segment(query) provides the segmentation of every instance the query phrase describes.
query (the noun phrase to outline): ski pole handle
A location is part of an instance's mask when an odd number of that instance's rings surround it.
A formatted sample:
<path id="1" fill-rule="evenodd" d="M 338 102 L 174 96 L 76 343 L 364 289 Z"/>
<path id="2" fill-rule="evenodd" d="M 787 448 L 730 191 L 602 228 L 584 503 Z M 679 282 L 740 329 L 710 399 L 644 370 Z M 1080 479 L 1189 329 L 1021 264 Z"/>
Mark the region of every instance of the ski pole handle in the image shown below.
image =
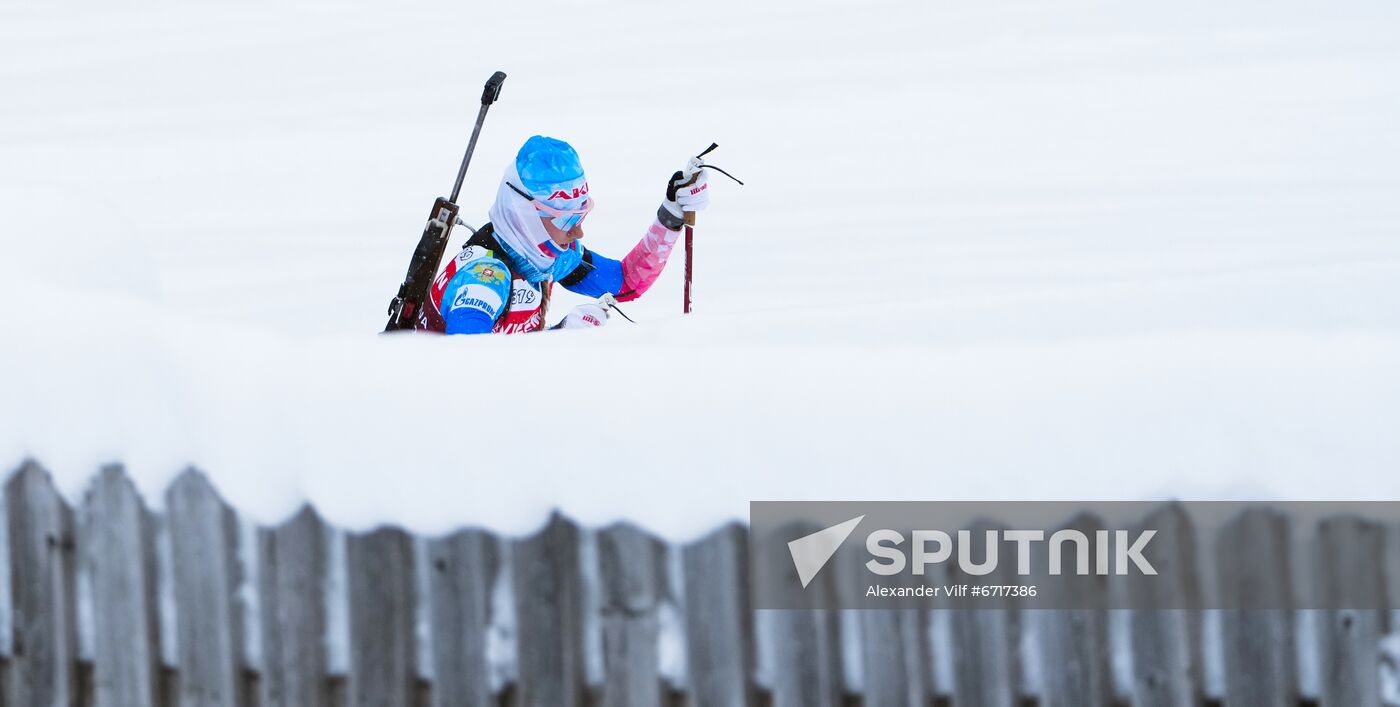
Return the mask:
<path id="1" fill-rule="evenodd" d="M 486 82 L 482 96 L 481 103 L 484 105 L 490 105 L 498 99 L 503 83 L 506 78 L 506 73 L 497 70 Z"/>
<path id="2" fill-rule="evenodd" d="M 700 171 L 697 165 L 693 170 L 688 166 L 686 172 L 690 178 L 685 182 L 679 185 L 678 189 L 690 187 L 698 181 Z M 694 226 L 696 222 L 696 212 L 692 211 L 683 211 L 683 218 L 684 224 L 688 226 Z M 692 158 L 691 162 L 694 163 L 698 162 L 698 158 Z"/>
<path id="3" fill-rule="evenodd" d="M 688 159 L 686 167 L 681 171 L 686 180 L 677 188 L 692 186 L 697 181 L 704 164 L 703 157 L 718 148 L 718 144 L 714 143 L 697 155 Z M 684 223 L 688 226 L 695 226 L 695 212 L 687 211 L 683 215 Z"/>

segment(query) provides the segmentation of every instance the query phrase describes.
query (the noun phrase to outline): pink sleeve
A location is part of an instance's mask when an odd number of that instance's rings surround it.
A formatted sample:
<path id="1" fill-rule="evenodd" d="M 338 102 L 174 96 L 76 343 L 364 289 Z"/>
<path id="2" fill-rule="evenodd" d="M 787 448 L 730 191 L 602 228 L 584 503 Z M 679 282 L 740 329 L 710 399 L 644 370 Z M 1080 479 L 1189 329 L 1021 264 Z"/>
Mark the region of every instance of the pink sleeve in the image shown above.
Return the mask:
<path id="1" fill-rule="evenodd" d="M 616 298 L 620 301 L 629 301 L 637 298 L 647 291 L 661 274 L 672 250 L 680 235 L 680 231 L 667 230 L 659 221 L 654 221 L 644 236 L 630 252 L 622 259 L 623 281 L 622 293 Z"/>

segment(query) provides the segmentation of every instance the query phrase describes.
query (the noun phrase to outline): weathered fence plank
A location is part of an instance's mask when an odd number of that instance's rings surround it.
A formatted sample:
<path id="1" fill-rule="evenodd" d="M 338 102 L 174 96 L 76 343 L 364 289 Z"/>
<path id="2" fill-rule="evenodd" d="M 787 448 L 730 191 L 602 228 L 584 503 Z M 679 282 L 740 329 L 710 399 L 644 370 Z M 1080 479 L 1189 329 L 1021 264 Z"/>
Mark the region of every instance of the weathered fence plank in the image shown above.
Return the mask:
<path id="1" fill-rule="evenodd" d="M 1175 608 L 1136 608 L 1131 613 L 1134 707 L 1197 707 L 1204 699 L 1200 604 L 1201 589 L 1193 524 L 1180 503 L 1171 503 L 1151 513 L 1140 526 L 1140 530 L 1152 529 L 1158 531 L 1152 542 L 1158 550 L 1151 556 L 1160 576 L 1148 576 L 1131 572 L 1127 586 L 1135 597 L 1135 604 L 1142 607 L 1179 607 Z"/>
<path id="2" fill-rule="evenodd" d="M 103 468 L 88 493 L 79 540 L 84 549 L 83 558 L 91 569 L 94 635 L 94 699 L 97 707 L 145 707 L 154 704 L 158 694 L 159 662 L 159 635 L 154 533 L 151 519 L 134 486 L 118 466 Z"/>
<path id="3" fill-rule="evenodd" d="M 928 639 L 928 612 L 914 609 L 879 609 L 859 611 L 860 635 L 846 640 L 861 640 L 863 674 L 862 707 L 892 707 L 927 704 L 932 697 L 930 647 Z"/>
<path id="4" fill-rule="evenodd" d="M 325 642 L 327 624 L 325 595 L 329 564 L 328 529 L 313 509 L 307 506 L 281 526 L 259 531 L 259 580 L 261 587 L 261 624 L 263 671 L 260 680 L 262 707 L 329 707 L 328 658 Z"/>
<path id="5" fill-rule="evenodd" d="M 1029 612 L 1022 618 L 1036 621 L 1039 664 L 1042 686 L 1041 707 L 1110 707 L 1114 700 L 1107 609 L 1109 600 L 1107 578 L 1094 572 L 1089 548 L 1104 523 L 1096 516 L 1081 514 L 1070 520 L 1062 530 L 1070 531 L 1063 536 L 1049 532 L 1046 542 L 1062 548 L 1060 575 L 1047 575 L 1038 588 L 1042 597 L 1055 604 L 1085 606 L 1081 608 Z M 1081 550 L 1086 561 L 1080 564 Z"/>
<path id="6" fill-rule="evenodd" d="M 602 703 L 605 707 L 660 707 L 664 697 L 659 671 L 659 607 L 667 592 L 665 572 L 666 547 L 660 540 L 629 524 L 617 524 L 604 529 L 597 535 L 599 575 L 602 583 L 600 608 L 604 667 Z"/>
<path id="7" fill-rule="evenodd" d="M 241 707 L 246 698 L 241 665 L 242 633 L 237 593 L 240 573 L 236 547 L 238 532 L 236 518 L 204 476 L 191 469 L 181 475 L 166 492 L 172 553 L 174 590 L 177 607 L 177 626 L 180 707 Z"/>
<path id="8" fill-rule="evenodd" d="M 1019 613 L 1005 599 L 985 598 L 971 605 L 985 608 L 952 609 L 952 622 L 955 680 L 954 704 L 990 707 L 1012 707 L 1019 703 L 1018 690 L 1023 681 L 1019 654 L 1020 638 Z M 1016 563 L 1008 558 L 1001 558 L 994 571 L 984 575 L 971 575 L 955 565 L 950 568 L 949 577 L 952 582 L 970 585 L 991 586 L 1017 584 Z M 958 543 L 962 544 L 965 538 L 972 543 L 971 561 L 978 563 L 987 562 L 988 533 L 1002 530 L 1003 526 L 985 521 L 977 521 L 966 534 L 959 532 Z"/>
<path id="9" fill-rule="evenodd" d="M 933 697 L 932 652 L 930 612 L 926 609 L 899 608 L 850 610 L 842 625 L 847 643 L 843 651 L 848 662 L 858 650 L 860 679 L 858 685 L 847 685 L 847 693 L 859 692 L 862 707 L 903 707 L 907 705 L 926 706 Z M 833 569 L 843 575 L 837 589 L 842 605 L 856 605 L 863 601 L 870 583 L 864 555 L 851 553 L 833 559 Z M 886 586 L 918 587 L 939 585 L 935 576 L 900 573 L 881 582 Z"/>
<path id="10" fill-rule="evenodd" d="M 840 621 L 839 611 L 824 609 L 794 609 L 774 612 L 771 617 L 771 655 L 773 659 L 773 707 L 840 707 L 844 700 Z M 825 606 L 834 606 L 840 571 L 819 572 L 805 589 L 790 558 L 788 541 L 820 530 L 820 526 L 804 524 L 800 526 L 785 526 L 761 542 L 770 570 L 778 573 L 781 590 L 795 595 L 802 593 Z"/>
<path id="11" fill-rule="evenodd" d="M 756 700 L 753 678 L 756 658 L 753 614 L 750 603 L 748 531 L 742 524 L 734 523 L 682 548 L 682 561 L 684 569 L 686 630 L 691 707 L 754 707 Z"/>
<path id="12" fill-rule="evenodd" d="M 417 685 L 416 662 L 416 606 L 415 569 L 412 537 L 399 528 L 382 528 L 369 533 L 352 535 L 347 540 L 347 566 L 349 605 L 350 669 L 348 677 L 349 707 L 415 707 Z"/>
<path id="13" fill-rule="evenodd" d="M 518 707 L 583 707 L 587 704 L 586 670 L 583 640 L 585 618 L 581 574 L 578 525 L 556 513 L 537 535 L 514 542 L 512 549 L 513 584 L 517 614 Z"/>
<path id="14" fill-rule="evenodd" d="M 9 700 L 10 692 L 10 679 L 11 661 L 8 653 L 0 658 L 0 707 L 7 707 L 11 704 Z"/>
<path id="15" fill-rule="evenodd" d="M 1228 707 L 1266 707 L 1295 704 L 1298 698 L 1295 644 L 1289 520 L 1278 512 L 1262 509 L 1250 509 L 1228 523 L 1219 532 L 1214 546 L 1221 605 L 1228 607 L 1254 606 L 1267 608 L 1239 608 L 1220 612 L 1224 657 L 1225 703 Z"/>
<path id="16" fill-rule="evenodd" d="M 1383 570 L 1384 532 L 1380 524 L 1349 517 L 1326 519 L 1320 523 L 1317 533 L 1317 573 L 1321 605 L 1328 608 L 1320 614 L 1319 638 L 1321 642 L 1321 707 L 1381 707 L 1379 677 L 1380 659 L 1379 642 L 1383 632 L 1383 611 L 1356 607 L 1382 607 L 1386 593 Z"/>
<path id="17" fill-rule="evenodd" d="M 433 698 L 433 707 L 496 707 L 491 688 L 491 667 L 487 651 L 488 635 L 492 621 L 492 592 L 501 568 L 500 543 L 492 534 L 476 530 L 468 530 L 430 541 L 428 548 L 431 565 L 429 582 L 433 636 L 433 659 L 435 679 Z"/>
<path id="18" fill-rule="evenodd" d="M 76 641 L 74 591 L 75 566 L 72 513 L 56 491 L 48 474 L 34 463 L 26 462 L 5 485 L 6 516 L 8 524 L 13 638 L 8 677 L 8 704 L 27 707 L 68 707 L 75 698 L 75 651 Z"/>

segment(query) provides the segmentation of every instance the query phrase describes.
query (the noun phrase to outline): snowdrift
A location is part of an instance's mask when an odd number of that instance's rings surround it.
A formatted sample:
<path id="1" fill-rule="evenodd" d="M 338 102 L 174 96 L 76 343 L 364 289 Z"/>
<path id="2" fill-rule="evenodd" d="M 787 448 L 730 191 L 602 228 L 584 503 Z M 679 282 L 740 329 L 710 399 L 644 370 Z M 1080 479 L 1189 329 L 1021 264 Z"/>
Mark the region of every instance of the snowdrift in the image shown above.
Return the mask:
<path id="1" fill-rule="evenodd" d="M 1400 173 L 1397 12 L 1392 3 L 1137 6 L 1128 2 L 828 5 L 718 1 L 700 8 L 615 1 L 568 12 L 572 41 L 545 41 L 511 9 L 418 0 L 400 5 L 228 2 L 181 6 L 16 6 L 0 27 L 0 294 L 8 315 L 0 351 L 0 468 L 37 458 L 75 495 L 103 462 L 124 462 L 150 500 L 185 466 L 198 465 L 243 512 L 272 522 L 310 498 L 332 522 L 359 528 L 392 520 L 426 532 L 468 524 L 527 532 L 557 506 L 588 524 L 625 517 L 679 539 L 745 514 L 748 499 L 945 498 L 1369 498 L 1396 495 L 1400 403 Z M 502 167 L 529 134 L 555 134 L 579 147 L 597 199 L 586 242 L 604 254 L 624 254 L 653 214 L 664 179 L 695 151 L 717 140 L 714 161 L 749 182 L 742 188 L 720 181 L 697 229 L 696 315 L 681 318 L 678 261 L 648 295 L 602 331 L 490 339 L 375 336 L 433 197 L 449 187 L 485 77 L 498 68 L 510 74 L 464 186 L 463 217 L 479 224 Z M 424 42 L 427 26 L 461 30 L 461 41 Z M 557 297 L 555 318 L 578 299 Z"/>

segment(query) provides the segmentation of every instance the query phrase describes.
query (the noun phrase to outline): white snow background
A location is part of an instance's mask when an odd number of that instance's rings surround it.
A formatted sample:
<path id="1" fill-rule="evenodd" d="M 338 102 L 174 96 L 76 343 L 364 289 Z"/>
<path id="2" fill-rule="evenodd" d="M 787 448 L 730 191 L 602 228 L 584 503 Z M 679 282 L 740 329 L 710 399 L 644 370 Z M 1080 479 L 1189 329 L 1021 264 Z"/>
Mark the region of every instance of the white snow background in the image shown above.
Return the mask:
<path id="1" fill-rule="evenodd" d="M 0 0 L 0 468 L 38 458 L 75 498 L 101 463 L 124 462 L 152 503 L 187 464 L 206 470 L 229 501 L 254 518 L 276 522 L 310 498 L 331 521 L 358 529 L 389 521 L 430 533 L 470 524 L 526 533 L 556 507 L 591 525 L 626 517 L 676 540 L 695 536 L 763 499 L 1374 499 L 1400 495 L 1400 5 L 1390 1 L 1092 2 L 865 2 L 511 3 Z M 434 197 L 449 192 L 488 75 L 499 68 L 510 75 L 486 125 L 461 198 L 465 220 L 480 224 L 505 164 L 529 134 L 563 137 L 579 148 L 599 206 L 586 223 L 590 248 L 620 258 L 650 222 L 668 175 L 713 140 L 713 161 L 749 182 L 742 188 L 719 177 L 696 229 L 695 314 L 681 317 L 681 257 L 649 294 L 602 330 L 507 337 L 376 336 Z M 580 298 L 558 296 L 551 322 Z"/>

